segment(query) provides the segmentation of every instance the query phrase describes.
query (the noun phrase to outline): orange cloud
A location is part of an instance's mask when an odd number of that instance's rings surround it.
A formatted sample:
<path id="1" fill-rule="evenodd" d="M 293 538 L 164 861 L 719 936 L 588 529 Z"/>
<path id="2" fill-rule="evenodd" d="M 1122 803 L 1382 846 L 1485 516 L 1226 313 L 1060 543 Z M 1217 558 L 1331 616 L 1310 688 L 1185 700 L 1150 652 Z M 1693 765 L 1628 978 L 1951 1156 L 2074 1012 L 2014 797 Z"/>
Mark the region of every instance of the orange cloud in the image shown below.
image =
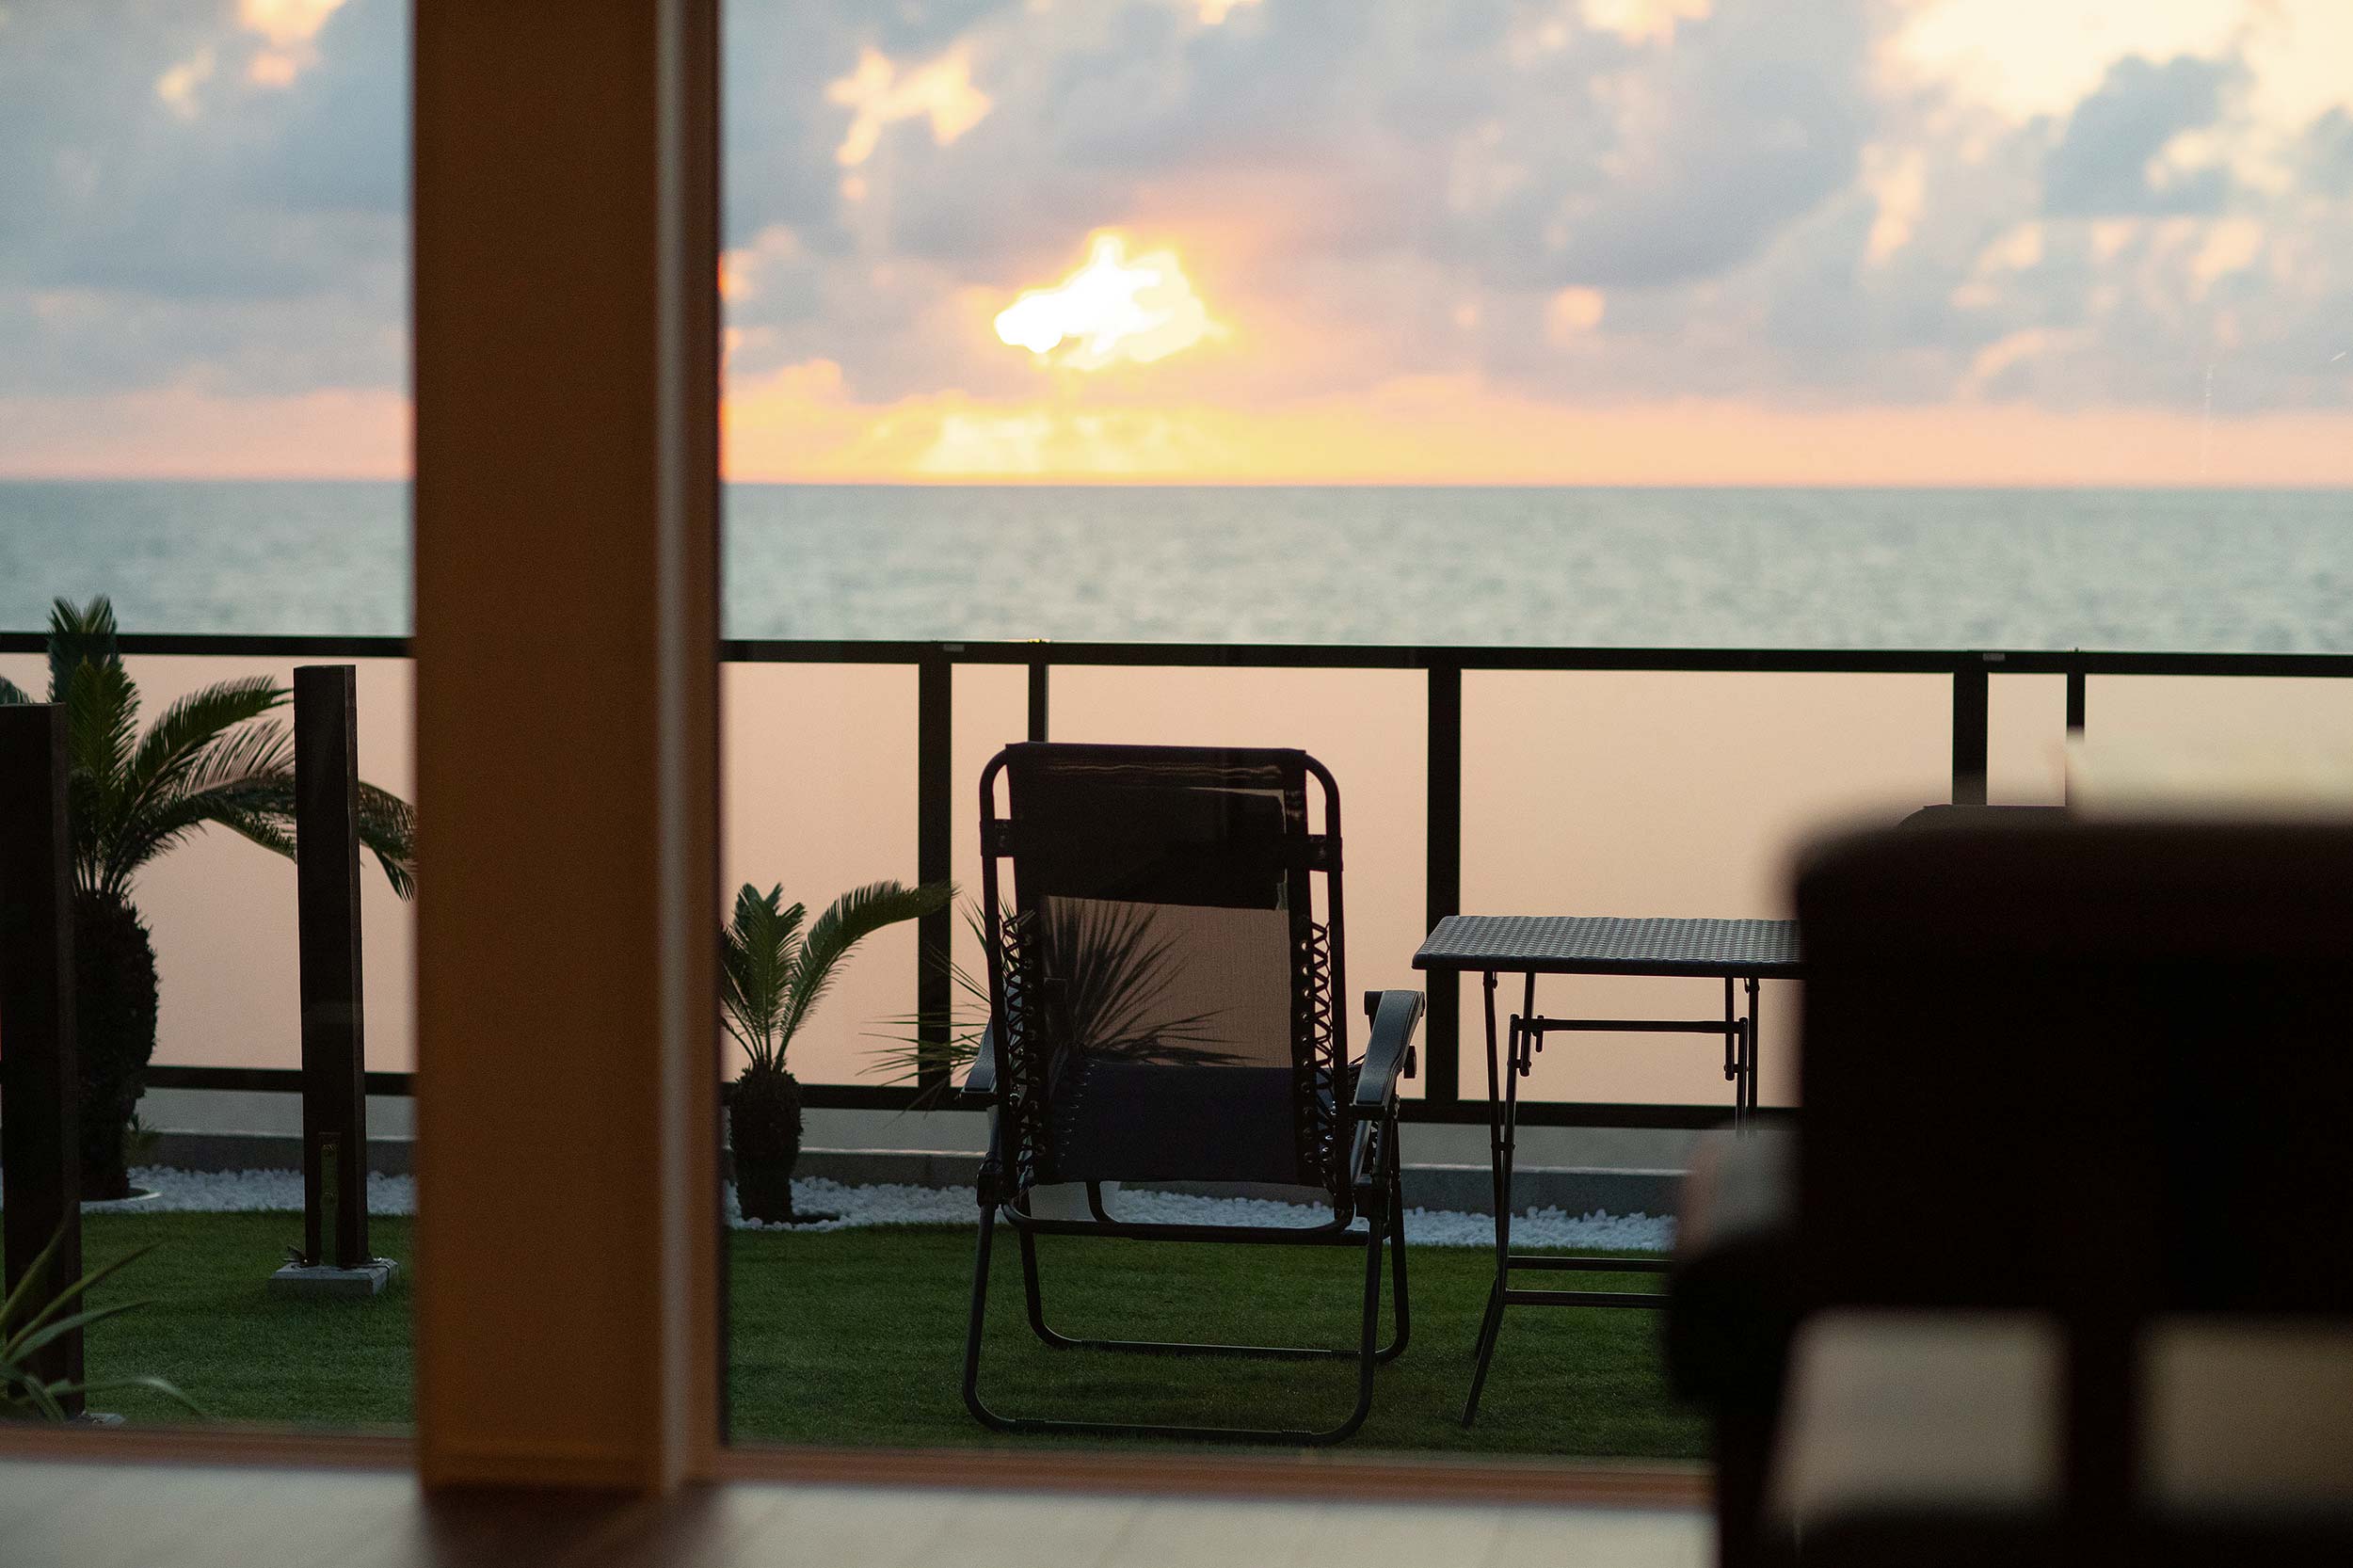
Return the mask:
<path id="1" fill-rule="evenodd" d="M 1465 376 L 1392 377 L 1357 393 L 1252 408 L 1204 401 L 1112 403 L 1061 398 L 984 399 L 954 392 L 874 404 L 852 396 L 838 364 L 818 360 L 758 376 L 732 376 L 723 411 L 727 475 L 760 481 L 1722 485 L 2353 486 L 2353 413 L 2298 413 L 2209 421 L 2188 414 L 2110 408 L 2057 414 L 2021 405 L 1967 404 L 1811 412 L 1721 401 L 1667 401 L 1578 409 L 1521 398 Z M 0 398 L 0 473 L 14 477 L 404 477 L 409 472 L 409 401 L 391 392 L 316 392 L 296 396 L 236 397 L 180 387 L 98 398 Z"/>
<path id="2" fill-rule="evenodd" d="M 1471 376 L 1391 377 L 1360 393 L 1255 408 L 1208 403 L 1092 403 L 1065 398 L 977 399 L 956 392 L 867 405 L 849 396 L 837 365 L 816 360 L 760 377 L 734 377 L 724 410 L 726 468 L 731 479 L 870 482 L 1096 482 L 1731 485 L 2353 485 L 2353 415 L 2305 413 L 2216 421 L 2144 409 L 2096 409 L 2060 415 L 2022 406 L 1973 404 L 1813 412 L 1693 399 L 1576 409 L 1490 389 Z"/>
<path id="3" fill-rule="evenodd" d="M 853 108 L 853 119 L 835 155 L 843 168 L 854 168 L 867 161 L 888 125 L 914 118 L 928 118 L 935 143 L 945 147 L 987 116 L 993 102 L 971 84 L 968 60 L 959 52 L 905 72 L 872 47 L 863 50 L 856 72 L 828 85 L 826 101 Z"/>
<path id="4" fill-rule="evenodd" d="M 282 88 L 291 84 L 300 72 L 316 63 L 318 56 L 313 40 L 329 17 L 342 7 L 345 0 L 240 0 L 237 17 L 242 27 L 262 37 L 268 46 L 255 55 L 248 66 L 247 80 L 258 86 Z"/>
<path id="5" fill-rule="evenodd" d="M 286 396 L 229 396 L 185 385 L 114 395 L 76 397 L 0 397 L 0 473 L 13 477 L 295 478 L 401 478 L 410 472 L 410 402 L 392 391 L 318 391 Z"/>
<path id="6" fill-rule="evenodd" d="M 1128 261 L 1121 236 L 1106 232 L 1093 237 L 1088 262 L 1058 285 L 1028 290 L 993 319 L 999 340 L 1070 368 L 1093 371 L 1119 361 L 1148 363 L 1184 349 L 1219 331 L 1172 250 L 1160 249 Z"/>

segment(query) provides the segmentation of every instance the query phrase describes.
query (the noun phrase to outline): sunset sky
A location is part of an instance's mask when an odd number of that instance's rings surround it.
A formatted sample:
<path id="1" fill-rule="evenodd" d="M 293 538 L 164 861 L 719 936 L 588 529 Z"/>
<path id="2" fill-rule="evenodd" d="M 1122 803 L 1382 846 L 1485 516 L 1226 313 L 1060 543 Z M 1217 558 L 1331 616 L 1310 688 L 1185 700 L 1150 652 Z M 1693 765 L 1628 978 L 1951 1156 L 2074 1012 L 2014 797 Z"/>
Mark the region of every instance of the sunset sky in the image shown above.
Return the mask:
<path id="1" fill-rule="evenodd" d="M 2345 0 L 744 0 L 727 10 L 728 466 L 737 479 L 1618 483 L 2353 483 L 2353 5 Z M 135 7 L 96 0 L 0 1 L 0 475 L 402 475 L 407 467 L 405 5 L 396 0 L 242 0 Z"/>

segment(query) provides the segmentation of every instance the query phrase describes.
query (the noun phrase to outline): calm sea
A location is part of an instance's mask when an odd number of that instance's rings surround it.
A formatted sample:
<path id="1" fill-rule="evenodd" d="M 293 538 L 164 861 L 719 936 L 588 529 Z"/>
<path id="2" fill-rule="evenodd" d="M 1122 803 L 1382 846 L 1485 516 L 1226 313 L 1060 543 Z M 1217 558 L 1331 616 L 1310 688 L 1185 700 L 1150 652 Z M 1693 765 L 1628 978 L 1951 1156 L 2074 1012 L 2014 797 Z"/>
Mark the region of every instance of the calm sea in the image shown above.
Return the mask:
<path id="1" fill-rule="evenodd" d="M 828 638 L 1023 638 L 1669 646 L 1980 647 L 2278 651 L 2353 649 L 2353 491 L 1128 488 L 863 488 L 733 485 L 727 492 L 726 627 L 729 635 Z M 409 629 L 406 486 L 391 483 L 232 482 L 0 482 L 0 629 L 37 628 L 53 595 L 111 594 L 127 628 L 161 632 L 400 633 Z"/>

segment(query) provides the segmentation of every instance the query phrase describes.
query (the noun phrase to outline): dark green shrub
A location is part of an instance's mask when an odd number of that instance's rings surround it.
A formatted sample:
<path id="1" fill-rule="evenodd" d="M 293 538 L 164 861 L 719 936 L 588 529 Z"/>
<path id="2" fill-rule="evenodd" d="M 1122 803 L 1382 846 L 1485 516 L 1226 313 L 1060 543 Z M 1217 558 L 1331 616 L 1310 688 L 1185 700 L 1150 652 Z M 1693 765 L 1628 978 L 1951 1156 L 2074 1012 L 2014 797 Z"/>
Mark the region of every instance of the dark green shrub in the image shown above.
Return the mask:
<path id="1" fill-rule="evenodd" d="M 156 968 L 151 935 L 135 907 L 126 902 L 103 895 L 83 894 L 74 900 L 75 1009 L 80 1100 L 78 1109 L 84 1197 L 116 1197 L 128 1192 L 125 1138 L 142 1091 L 144 1074 L 155 1047 L 158 1009 Z"/>

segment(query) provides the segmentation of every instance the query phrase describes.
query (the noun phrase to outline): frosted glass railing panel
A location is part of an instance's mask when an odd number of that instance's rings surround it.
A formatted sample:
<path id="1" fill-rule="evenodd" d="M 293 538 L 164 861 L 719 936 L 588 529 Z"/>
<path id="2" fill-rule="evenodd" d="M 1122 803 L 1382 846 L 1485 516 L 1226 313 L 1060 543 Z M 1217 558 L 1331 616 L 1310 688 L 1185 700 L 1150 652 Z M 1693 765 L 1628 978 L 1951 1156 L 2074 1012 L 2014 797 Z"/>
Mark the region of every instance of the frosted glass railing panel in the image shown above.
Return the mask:
<path id="1" fill-rule="evenodd" d="M 1052 671 L 1050 732 L 1055 740 L 1106 743 L 1297 746 L 1330 768 L 1339 784 L 1345 845 L 1346 977 L 1352 1048 L 1362 1048 L 1363 1022 L 1357 998 L 1364 989 L 1420 985 L 1410 958 L 1425 933 L 1426 677 L 1411 671 L 1141 668 L 1059 666 Z"/>
<path id="2" fill-rule="evenodd" d="M 2255 765 L 2268 760 L 2353 756 L 2353 680 L 2318 678 L 2094 676 L 2087 682 L 2086 740 L 2095 763 L 2103 748 L 2120 748 L 2136 755 L 2196 757 L 2208 765 L 2239 759 Z"/>
<path id="3" fill-rule="evenodd" d="M 1989 681 L 1987 801 L 1995 805 L 2053 806 L 2065 804 L 2066 677 L 2059 675 L 1998 675 Z"/>
<path id="4" fill-rule="evenodd" d="M 960 983 L 952 985 L 952 1004 L 958 1032 L 968 1032 L 985 1021 L 986 973 L 983 944 L 971 920 L 979 911 L 982 887 L 979 844 L 978 780 L 988 760 L 1004 745 L 1027 738 L 1027 669 L 1013 665 L 961 665 L 952 670 L 953 713 L 950 805 L 953 873 L 959 891 L 951 947 L 954 961 L 975 990 Z M 911 1011 L 913 990 L 907 992 Z"/>
<path id="5" fill-rule="evenodd" d="M 293 862 L 220 827 L 207 827 L 166 852 L 138 873 L 132 898 L 150 927 L 159 976 L 157 1064 L 292 1068 L 300 1065 L 300 1033 L 296 881 Z M 153 723 L 175 698 L 219 680 L 264 674 L 290 687 L 296 663 L 348 663 L 356 665 L 360 777 L 413 800 L 413 666 L 405 660 L 310 660 L 142 655 L 125 661 L 139 694 L 141 727 Z M 414 905 L 395 896 L 369 856 L 362 852 L 361 905 L 366 1055 L 371 1070 L 407 1071 L 414 1067 Z M 0 656 L 0 672 L 38 697 L 46 693 L 46 665 L 39 656 Z M 279 716 L 291 728 L 291 701 Z"/>
<path id="6" fill-rule="evenodd" d="M 785 904 L 805 903 L 811 921 L 840 892 L 882 878 L 913 883 L 917 875 L 917 670 L 909 665 L 770 664 L 728 664 L 721 666 L 723 904 L 747 881 L 763 891 L 781 883 Z M 861 943 L 792 1047 L 788 1065 L 806 1081 L 851 1081 L 869 1066 L 882 1022 L 912 1012 L 917 940 L 912 923 L 878 931 Z"/>
<path id="7" fill-rule="evenodd" d="M 1464 908 L 1466 913 L 1785 918 L 1791 857 L 1813 836 L 1836 824 L 1889 821 L 1950 795 L 1950 677 L 1914 675 L 1469 672 L 1464 683 Z M 1520 1089 L 1536 1099 L 1729 1104 L 1720 1039 L 1705 1036 L 1592 1034 L 1555 1039 Z M 1538 1010 L 1552 1016 L 1709 1018 L 1722 1016 L 1720 982 L 1561 977 L 1539 983 Z M 1764 987 L 1760 1086 L 1764 1103 L 1786 1103 L 1795 1096 L 1797 987 L 1784 983 Z M 1464 984 L 1461 1092 L 1469 1099 L 1487 1093 L 1479 981 Z M 1505 1015 L 1521 1005 L 1516 985 L 1506 984 Z"/>

